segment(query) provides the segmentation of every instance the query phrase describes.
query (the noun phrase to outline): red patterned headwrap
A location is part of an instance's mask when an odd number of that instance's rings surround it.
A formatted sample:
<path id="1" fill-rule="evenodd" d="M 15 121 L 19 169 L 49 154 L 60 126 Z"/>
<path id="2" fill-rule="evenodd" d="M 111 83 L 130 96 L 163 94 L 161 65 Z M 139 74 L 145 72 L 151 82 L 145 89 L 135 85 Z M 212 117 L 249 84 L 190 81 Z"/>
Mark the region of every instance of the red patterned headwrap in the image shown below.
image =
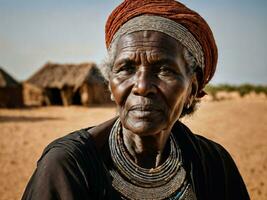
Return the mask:
<path id="1" fill-rule="evenodd" d="M 138 16 L 143 15 L 154 15 L 163 17 L 174 21 L 178 23 L 187 28 L 189 32 L 193 35 L 200 44 L 202 48 L 204 55 L 205 66 L 203 70 L 203 75 L 204 75 L 202 83 L 199 83 L 199 90 L 198 97 L 201 97 L 206 93 L 202 90 L 209 81 L 210 81 L 214 74 L 216 67 L 218 55 L 217 48 L 211 29 L 207 23 L 199 14 L 183 5 L 182 3 L 172 0 L 125 0 L 111 13 L 107 21 L 105 30 L 106 45 L 108 49 L 115 33 L 119 30 L 122 25 L 131 19 Z"/>

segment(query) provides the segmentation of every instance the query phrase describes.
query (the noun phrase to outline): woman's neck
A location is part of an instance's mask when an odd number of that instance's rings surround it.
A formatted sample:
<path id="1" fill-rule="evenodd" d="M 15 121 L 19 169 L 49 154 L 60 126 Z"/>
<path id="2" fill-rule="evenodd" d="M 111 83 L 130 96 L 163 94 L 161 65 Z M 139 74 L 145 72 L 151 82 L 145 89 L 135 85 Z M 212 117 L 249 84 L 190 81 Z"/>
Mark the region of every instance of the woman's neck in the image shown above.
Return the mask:
<path id="1" fill-rule="evenodd" d="M 148 136 L 140 136 L 129 131 L 125 129 L 123 129 L 123 141 L 133 161 L 139 166 L 145 168 L 155 168 L 161 164 L 165 161 L 169 153 L 169 148 L 165 148 L 167 141 L 169 137 L 170 131 L 163 131 L 154 135 Z"/>

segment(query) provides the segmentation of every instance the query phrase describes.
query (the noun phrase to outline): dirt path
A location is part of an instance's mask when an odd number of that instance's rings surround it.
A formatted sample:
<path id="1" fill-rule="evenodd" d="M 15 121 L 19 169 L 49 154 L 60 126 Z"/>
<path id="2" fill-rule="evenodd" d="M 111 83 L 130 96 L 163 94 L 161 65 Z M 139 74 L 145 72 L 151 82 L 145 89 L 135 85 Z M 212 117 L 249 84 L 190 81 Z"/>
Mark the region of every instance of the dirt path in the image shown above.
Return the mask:
<path id="1" fill-rule="evenodd" d="M 47 108 L 23 109 L 18 109 L 12 110 L 4 109 L 0 109 L 0 170 L 0 200 L 13 200 L 20 199 L 26 184 L 34 170 L 36 162 L 45 146 L 54 139 L 64 135 L 74 130 L 97 124 L 116 115 L 115 107 L 95 108 L 73 107 L 45 107 Z M 191 117 L 183 120 L 196 133 L 203 135 L 216 141 L 223 145 L 231 154 L 234 158 L 247 185 L 252 199 L 255 200 L 261 199 L 262 200 L 267 199 L 267 139 L 266 135 L 267 131 L 267 101 L 261 100 L 243 100 L 239 99 L 219 102 L 203 102 L 197 112 Z"/>

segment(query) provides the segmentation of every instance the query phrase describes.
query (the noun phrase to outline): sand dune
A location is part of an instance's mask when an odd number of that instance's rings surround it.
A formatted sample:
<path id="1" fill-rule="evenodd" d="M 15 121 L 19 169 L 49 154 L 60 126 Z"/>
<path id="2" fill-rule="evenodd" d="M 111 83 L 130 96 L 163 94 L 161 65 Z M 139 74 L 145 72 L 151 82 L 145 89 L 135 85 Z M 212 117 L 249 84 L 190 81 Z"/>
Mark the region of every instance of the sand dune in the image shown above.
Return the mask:
<path id="1" fill-rule="evenodd" d="M 24 109 L 16 109 L 12 110 L 4 109 L 0 109 L 0 149 L 0 200 L 13 200 L 20 199 L 26 184 L 34 170 L 38 159 L 44 147 L 51 141 L 72 131 L 77 129 L 94 125 L 99 123 L 116 115 L 116 109 L 113 107 L 95 108 L 75 107 L 44 107 L 46 108 Z M 267 199 L 267 139 L 266 135 L 267 131 L 267 101 L 263 99 L 251 98 L 249 99 L 242 99 L 228 100 L 217 102 L 205 102 L 201 103 L 199 110 L 192 116 L 183 120 L 194 132 L 203 135 L 216 141 L 223 145 L 231 154 L 235 160 L 246 183 L 252 200 L 262 200 Z"/>

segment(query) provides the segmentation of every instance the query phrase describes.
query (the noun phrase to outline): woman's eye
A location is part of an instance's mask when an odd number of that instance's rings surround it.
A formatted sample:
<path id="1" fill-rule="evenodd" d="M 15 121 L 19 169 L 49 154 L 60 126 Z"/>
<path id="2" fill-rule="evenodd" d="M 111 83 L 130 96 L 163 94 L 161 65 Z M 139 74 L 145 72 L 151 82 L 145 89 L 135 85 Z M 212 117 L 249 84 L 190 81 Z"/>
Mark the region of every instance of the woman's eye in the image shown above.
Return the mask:
<path id="1" fill-rule="evenodd" d="M 120 66 L 116 71 L 116 73 L 127 73 L 128 74 L 136 72 L 135 71 L 135 67 L 131 65 L 122 65 L 124 66 Z"/>
<path id="2" fill-rule="evenodd" d="M 162 66 L 160 69 L 160 74 L 165 75 L 176 75 L 177 73 L 175 70 L 168 66 Z"/>

